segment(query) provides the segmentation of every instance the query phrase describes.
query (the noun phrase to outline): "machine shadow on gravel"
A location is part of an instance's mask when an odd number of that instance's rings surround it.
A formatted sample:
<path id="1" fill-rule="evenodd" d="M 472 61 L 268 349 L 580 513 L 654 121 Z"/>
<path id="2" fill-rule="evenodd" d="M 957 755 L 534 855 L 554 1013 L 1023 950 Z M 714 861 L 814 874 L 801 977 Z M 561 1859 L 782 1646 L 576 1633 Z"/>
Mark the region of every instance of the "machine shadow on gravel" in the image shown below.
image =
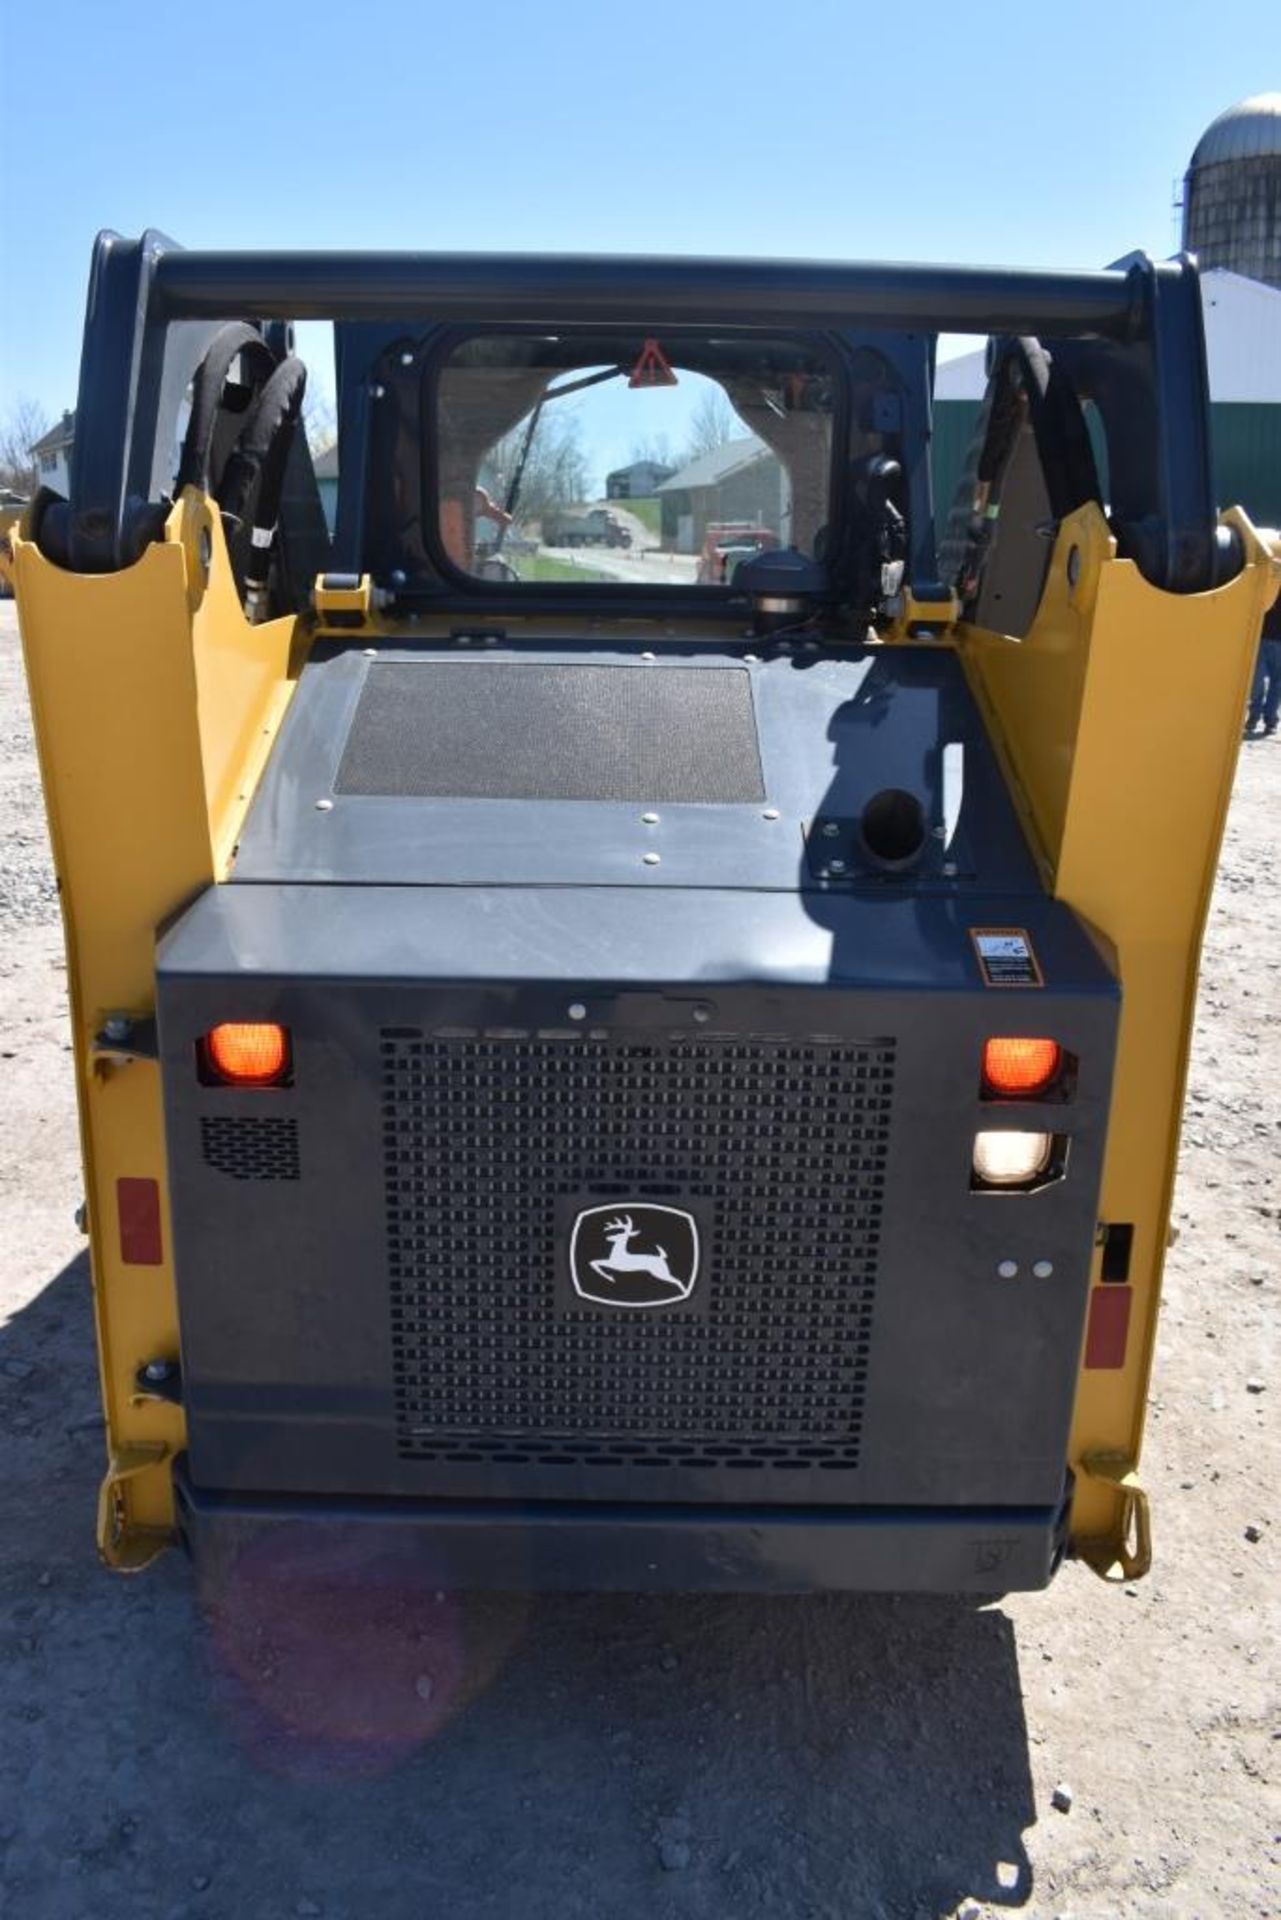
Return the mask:
<path id="1" fill-rule="evenodd" d="M 95 1354 L 89 1255 L 79 1252 L 47 1286 L 0 1328 L 0 1429 L 5 1433 L 8 1465 L 3 1479 L 15 1510 L 6 1534 L 12 1546 L 20 1545 L 44 1568 L 52 1557 L 70 1553 L 93 1569 L 92 1520 L 104 1459 L 104 1427 Z"/>
<path id="2" fill-rule="evenodd" d="M 0 1378 L 9 1428 L 4 1640 L 39 1633 L 38 1659 L 11 1665 L 0 1699 L 10 1713 L 24 1699 L 23 1763 L 65 1781 L 65 1804 L 42 1812 L 74 1837 L 85 1819 L 75 1772 L 57 1766 L 59 1744 L 74 1741 L 86 1666 L 108 1722 L 128 1725 L 140 1703 L 163 1694 L 175 1786 L 162 1823 L 140 1821 L 121 1781 L 95 1783 L 97 1825 L 128 1827 L 129 1883 L 138 1893 L 168 1885 L 173 1855 L 201 1859 L 211 1833 L 242 1826 L 248 1804 L 284 1884 L 314 1889 L 330 1912 L 357 1911 L 370 1884 L 387 1887 L 375 1906 L 392 1916 L 428 1883 L 460 1914 L 485 1911 L 519 1882 L 527 1919 L 588 1910 L 565 1898 L 577 1875 L 606 1875 L 614 1912 L 842 1911 L 907 1915 L 944 1913 L 965 1894 L 1017 1908 L 1032 1885 L 1023 1835 L 1035 1818 L 1013 1627 L 999 1608 L 933 1596 L 469 1596 L 439 1590 L 429 1558 L 378 1532 L 260 1546 L 200 1597 L 177 1554 L 140 1580 L 117 1581 L 95 1565 L 89 1541 L 101 1460 L 87 1259 L 81 1255 L 0 1332 Z M 217 1870 L 222 1894 L 253 1900 L 254 1843 Z M 22 1861 L 23 1800 L 13 1797 L 15 1844 Z M 38 1587 L 51 1569 L 55 1604 Z"/>

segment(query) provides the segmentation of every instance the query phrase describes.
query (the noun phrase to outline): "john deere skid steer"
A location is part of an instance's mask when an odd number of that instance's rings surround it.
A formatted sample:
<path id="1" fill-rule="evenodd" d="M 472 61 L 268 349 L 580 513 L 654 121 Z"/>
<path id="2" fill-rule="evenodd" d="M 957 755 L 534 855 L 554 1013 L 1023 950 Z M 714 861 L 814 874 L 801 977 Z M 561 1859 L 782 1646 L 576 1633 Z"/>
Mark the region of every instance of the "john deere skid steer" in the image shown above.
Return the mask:
<path id="1" fill-rule="evenodd" d="M 417 1534 L 457 1586 L 1012 1589 L 1044 1586 L 1066 1555 L 1130 1579 L 1149 1563 L 1148 1511 L 1137 1474 L 1201 938 L 1259 625 L 1279 578 L 1273 540 L 1212 500 L 1199 288 L 1190 260 L 1084 274 L 692 260 L 206 253 L 103 234 L 92 263 L 69 500 L 41 494 L 9 541 L 65 920 L 108 1451 L 98 1533 L 108 1563 L 134 1569 L 176 1539 L 214 1576 L 268 1532 L 287 1550 L 319 1526 Z M 990 377 L 965 475 L 935 534 L 930 403 L 939 330 L 988 336 Z M 303 432 L 296 322 L 334 323 L 337 499 L 326 503 Z M 627 538 L 568 555 L 555 529 L 605 508 L 605 476 L 631 460 L 653 491 L 607 501 Z"/>

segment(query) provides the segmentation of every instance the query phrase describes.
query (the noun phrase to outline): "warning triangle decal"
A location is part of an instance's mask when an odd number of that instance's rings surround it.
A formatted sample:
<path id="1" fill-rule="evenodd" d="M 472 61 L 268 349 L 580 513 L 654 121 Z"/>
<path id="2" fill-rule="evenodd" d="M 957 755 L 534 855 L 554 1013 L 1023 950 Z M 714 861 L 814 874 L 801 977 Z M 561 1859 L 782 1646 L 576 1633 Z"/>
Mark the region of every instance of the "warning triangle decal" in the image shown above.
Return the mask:
<path id="1" fill-rule="evenodd" d="M 648 388 L 678 385 L 678 380 L 656 339 L 651 337 L 645 339 L 641 352 L 632 370 L 628 383 L 630 388 Z"/>

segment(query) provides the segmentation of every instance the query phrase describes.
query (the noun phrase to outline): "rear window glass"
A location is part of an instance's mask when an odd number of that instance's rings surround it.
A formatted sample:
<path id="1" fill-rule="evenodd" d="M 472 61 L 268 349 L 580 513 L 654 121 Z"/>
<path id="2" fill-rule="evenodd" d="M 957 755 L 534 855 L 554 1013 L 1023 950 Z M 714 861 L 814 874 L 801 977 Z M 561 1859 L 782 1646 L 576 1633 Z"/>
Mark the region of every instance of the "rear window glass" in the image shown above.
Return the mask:
<path id="1" fill-rule="evenodd" d="M 812 556 L 821 547 L 829 513 L 835 381 L 824 356 L 804 342 L 685 334 L 652 339 L 639 329 L 635 334 L 475 335 L 453 349 L 439 369 L 436 385 L 435 471 L 441 544 L 450 563 L 464 573 L 488 582 L 722 588 L 733 585 L 736 568 L 764 550 L 793 546 Z"/>

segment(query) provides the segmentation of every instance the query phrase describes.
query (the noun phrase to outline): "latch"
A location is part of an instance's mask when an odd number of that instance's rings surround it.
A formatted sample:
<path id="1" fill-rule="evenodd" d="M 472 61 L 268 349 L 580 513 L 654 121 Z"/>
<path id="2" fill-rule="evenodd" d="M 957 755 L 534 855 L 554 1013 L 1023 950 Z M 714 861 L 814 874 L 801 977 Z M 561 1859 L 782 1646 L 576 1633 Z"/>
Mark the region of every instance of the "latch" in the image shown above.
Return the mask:
<path id="1" fill-rule="evenodd" d="M 108 1469 L 100 1488 L 97 1537 L 100 1552 L 106 1564 L 116 1571 L 139 1572 L 172 1543 L 173 1536 L 169 1529 L 130 1526 L 125 1488 L 131 1480 L 154 1469 L 164 1467 L 172 1456 L 168 1444 L 157 1442 L 122 1447 L 110 1453 Z"/>
<path id="2" fill-rule="evenodd" d="M 369 574 L 327 573 L 317 576 L 312 593 L 313 606 L 321 624 L 335 628 L 360 628 L 367 624 L 372 614 L 391 602 L 393 595 L 375 586 Z"/>
<path id="3" fill-rule="evenodd" d="M 937 639 L 954 627 L 960 619 L 960 601 L 953 591 L 945 591 L 936 598 L 919 599 L 909 584 L 887 599 L 884 605 L 884 611 L 893 624 L 892 633 L 885 638 L 907 638 Z"/>
<path id="4" fill-rule="evenodd" d="M 1099 1452 L 1084 1455 L 1076 1467 L 1079 1475 L 1107 1485 L 1118 1496 L 1114 1529 L 1109 1534 L 1076 1539 L 1074 1553 L 1109 1584 L 1119 1584 L 1140 1579 L 1150 1570 L 1152 1556 L 1149 1501 L 1144 1489 L 1139 1485 L 1132 1460 L 1125 1454 Z"/>

